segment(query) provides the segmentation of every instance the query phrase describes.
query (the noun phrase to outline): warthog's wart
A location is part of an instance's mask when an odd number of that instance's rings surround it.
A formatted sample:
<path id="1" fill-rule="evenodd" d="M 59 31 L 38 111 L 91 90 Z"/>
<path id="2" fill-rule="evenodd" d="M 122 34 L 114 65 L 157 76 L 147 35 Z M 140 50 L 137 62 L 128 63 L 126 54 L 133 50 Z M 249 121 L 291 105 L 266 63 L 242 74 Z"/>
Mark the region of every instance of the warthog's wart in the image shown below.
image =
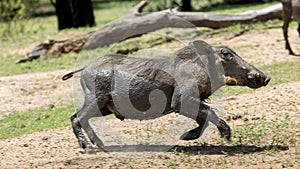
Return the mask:
<path id="1" fill-rule="evenodd" d="M 220 119 L 212 109 L 203 102 L 209 96 L 223 85 L 234 85 L 247 86 L 251 88 L 257 88 L 267 85 L 271 78 L 265 75 L 256 68 L 250 65 L 229 48 L 225 46 L 219 46 L 213 47 L 203 41 L 193 41 L 188 46 L 181 49 L 173 56 L 160 59 L 150 59 L 129 57 L 118 55 L 107 55 L 102 57 L 93 63 L 80 70 L 69 73 L 62 78 L 65 80 L 73 76 L 73 74 L 82 70 L 81 79 L 81 84 L 85 94 L 85 99 L 84 104 L 80 110 L 71 117 L 73 130 L 82 148 L 93 148 L 83 134 L 81 128 L 83 128 L 92 142 L 103 148 L 103 144 L 90 126 L 88 120 L 93 117 L 114 114 L 118 118 L 122 120 L 126 118 L 141 119 L 152 119 L 172 112 L 179 113 L 187 117 L 195 119 L 199 126 L 187 132 L 180 137 L 184 140 L 190 140 L 199 138 L 207 126 L 206 120 L 216 125 L 222 136 L 229 140 L 231 136 L 231 130 L 224 120 Z"/>

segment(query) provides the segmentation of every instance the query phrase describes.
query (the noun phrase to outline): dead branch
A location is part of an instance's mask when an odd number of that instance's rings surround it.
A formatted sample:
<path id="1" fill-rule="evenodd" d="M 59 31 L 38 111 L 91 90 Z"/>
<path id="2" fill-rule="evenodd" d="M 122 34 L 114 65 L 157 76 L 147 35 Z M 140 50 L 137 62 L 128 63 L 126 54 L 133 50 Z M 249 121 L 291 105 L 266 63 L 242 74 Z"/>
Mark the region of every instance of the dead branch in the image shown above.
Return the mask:
<path id="1" fill-rule="evenodd" d="M 138 13 L 136 14 L 143 12 L 141 11 L 145 8 L 144 7 L 148 5 L 148 0 L 142 0 L 141 2 L 132 8 L 131 9 L 129 12 L 130 13 Z"/>
<path id="2" fill-rule="evenodd" d="M 244 29 L 233 34 L 225 38 L 225 40 L 230 40 L 234 38 L 242 35 L 248 31 L 250 30 L 247 28 Z"/>

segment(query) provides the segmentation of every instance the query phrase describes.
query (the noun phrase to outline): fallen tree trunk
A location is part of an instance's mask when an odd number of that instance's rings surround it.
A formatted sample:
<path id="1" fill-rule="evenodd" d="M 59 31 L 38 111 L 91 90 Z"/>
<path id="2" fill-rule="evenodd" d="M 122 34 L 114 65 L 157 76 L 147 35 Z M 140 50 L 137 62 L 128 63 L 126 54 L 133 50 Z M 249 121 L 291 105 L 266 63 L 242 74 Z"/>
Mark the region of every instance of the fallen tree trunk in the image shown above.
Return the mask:
<path id="1" fill-rule="evenodd" d="M 272 5 L 272 6 L 257 10 L 251 10 L 239 13 L 227 14 L 214 14 L 199 12 L 176 12 L 174 13 L 175 15 L 188 21 L 194 25 L 198 27 L 220 28 L 222 28 L 230 26 L 238 23 L 243 24 L 247 24 L 256 22 L 261 21 L 266 21 L 268 20 L 281 18 L 282 9 L 282 5 L 280 4 L 275 4 L 277 5 Z"/>
<path id="2" fill-rule="evenodd" d="M 32 52 L 28 53 L 26 57 L 16 62 L 16 63 L 20 63 L 33 60 L 38 58 L 42 55 L 47 56 L 57 56 L 72 52 L 79 52 L 82 50 L 94 49 L 122 41 L 129 38 L 155 31 L 160 29 L 169 27 L 184 28 L 200 27 L 219 28 L 227 27 L 238 23 L 247 24 L 260 21 L 264 21 L 272 19 L 276 19 L 281 17 L 282 6 L 279 4 L 258 10 L 253 10 L 240 13 L 228 14 L 214 14 L 199 12 L 179 12 L 175 10 L 170 10 L 148 13 L 142 13 L 142 9 L 148 4 L 148 0 L 144 0 L 130 10 L 128 14 L 119 19 L 108 24 L 98 31 L 87 33 L 89 34 L 79 37 L 77 37 L 62 41 L 57 41 L 51 40 L 47 43 L 43 43 L 34 48 Z M 74 49 L 70 48 L 74 45 Z"/>
<path id="3" fill-rule="evenodd" d="M 129 38 L 134 35 L 143 34 L 167 27 L 175 27 L 179 28 L 196 27 L 224 28 L 238 23 L 245 24 L 251 23 L 259 21 L 264 21 L 281 17 L 281 12 L 282 8 L 281 4 L 273 5 L 273 6 L 258 10 L 247 11 L 242 13 L 228 14 L 212 14 L 200 12 L 179 12 L 170 10 L 168 11 L 163 11 L 146 14 L 135 13 L 131 13 L 114 22 L 112 22 L 100 30 L 91 35 L 87 42 L 82 49 L 93 49 L 115 43 L 125 39 Z"/>

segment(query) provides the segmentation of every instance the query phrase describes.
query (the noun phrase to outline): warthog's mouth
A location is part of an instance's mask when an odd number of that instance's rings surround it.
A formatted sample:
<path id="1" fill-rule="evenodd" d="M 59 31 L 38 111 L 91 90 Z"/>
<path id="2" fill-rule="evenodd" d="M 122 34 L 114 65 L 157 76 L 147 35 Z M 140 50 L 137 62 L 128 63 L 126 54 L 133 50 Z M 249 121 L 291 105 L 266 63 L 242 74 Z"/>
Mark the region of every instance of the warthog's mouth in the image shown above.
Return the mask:
<path id="1" fill-rule="evenodd" d="M 227 85 L 236 86 L 238 83 L 236 78 L 232 77 L 226 77 L 225 80 L 225 84 Z"/>
<path id="2" fill-rule="evenodd" d="M 256 77 L 255 78 L 251 78 L 248 83 L 247 86 L 254 89 L 264 86 L 266 86 L 269 82 L 271 79 L 271 77 L 269 76 L 264 76 L 266 75 L 260 76 L 262 75 L 256 75 Z"/>
<path id="3" fill-rule="evenodd" d="M 225 78 L 225 84 L 231 86 L 247 86 L 254 89 L 264 86 L 266 86 L 269 82 L 271 79 L 271 77 L 269 76 L 258 76 L 255 78 L 248 79 L 247 81 L 243 82 L 244 81 L 239 81 L 237 78 L 228 76 L 226 77 Z"/>

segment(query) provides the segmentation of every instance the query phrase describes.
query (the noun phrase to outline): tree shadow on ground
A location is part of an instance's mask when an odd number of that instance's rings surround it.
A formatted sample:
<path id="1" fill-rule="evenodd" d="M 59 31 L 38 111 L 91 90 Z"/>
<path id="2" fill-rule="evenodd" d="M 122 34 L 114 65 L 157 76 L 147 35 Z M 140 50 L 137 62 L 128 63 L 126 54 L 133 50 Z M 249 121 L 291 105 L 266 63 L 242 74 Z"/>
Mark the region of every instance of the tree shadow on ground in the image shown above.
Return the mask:
<path id="1" fill-rule="evenodd" d="M 132 152 L 166 152 L 171 152 L 182 153 L 200 155 L 228 155 L 243 154 L 247 154 L 256 153 L 268 150 L 282 151 L 286 151 L 290 148 L 288 146 L 278 145 L 270 145 L 261 147 L 252 145 L 248 145 L 228 146 L 202 145 L 200 146 L 185 146 L 163 145 L 114 145 L 112 146 L 104 146 L 106 147 L 104 149 L 108 152 L 125 152 L 123 153 Z M 99 151 L 95 150 L 94 153 L 99 152 L 103 150 L 99 149 L 98 148 Z"/>

